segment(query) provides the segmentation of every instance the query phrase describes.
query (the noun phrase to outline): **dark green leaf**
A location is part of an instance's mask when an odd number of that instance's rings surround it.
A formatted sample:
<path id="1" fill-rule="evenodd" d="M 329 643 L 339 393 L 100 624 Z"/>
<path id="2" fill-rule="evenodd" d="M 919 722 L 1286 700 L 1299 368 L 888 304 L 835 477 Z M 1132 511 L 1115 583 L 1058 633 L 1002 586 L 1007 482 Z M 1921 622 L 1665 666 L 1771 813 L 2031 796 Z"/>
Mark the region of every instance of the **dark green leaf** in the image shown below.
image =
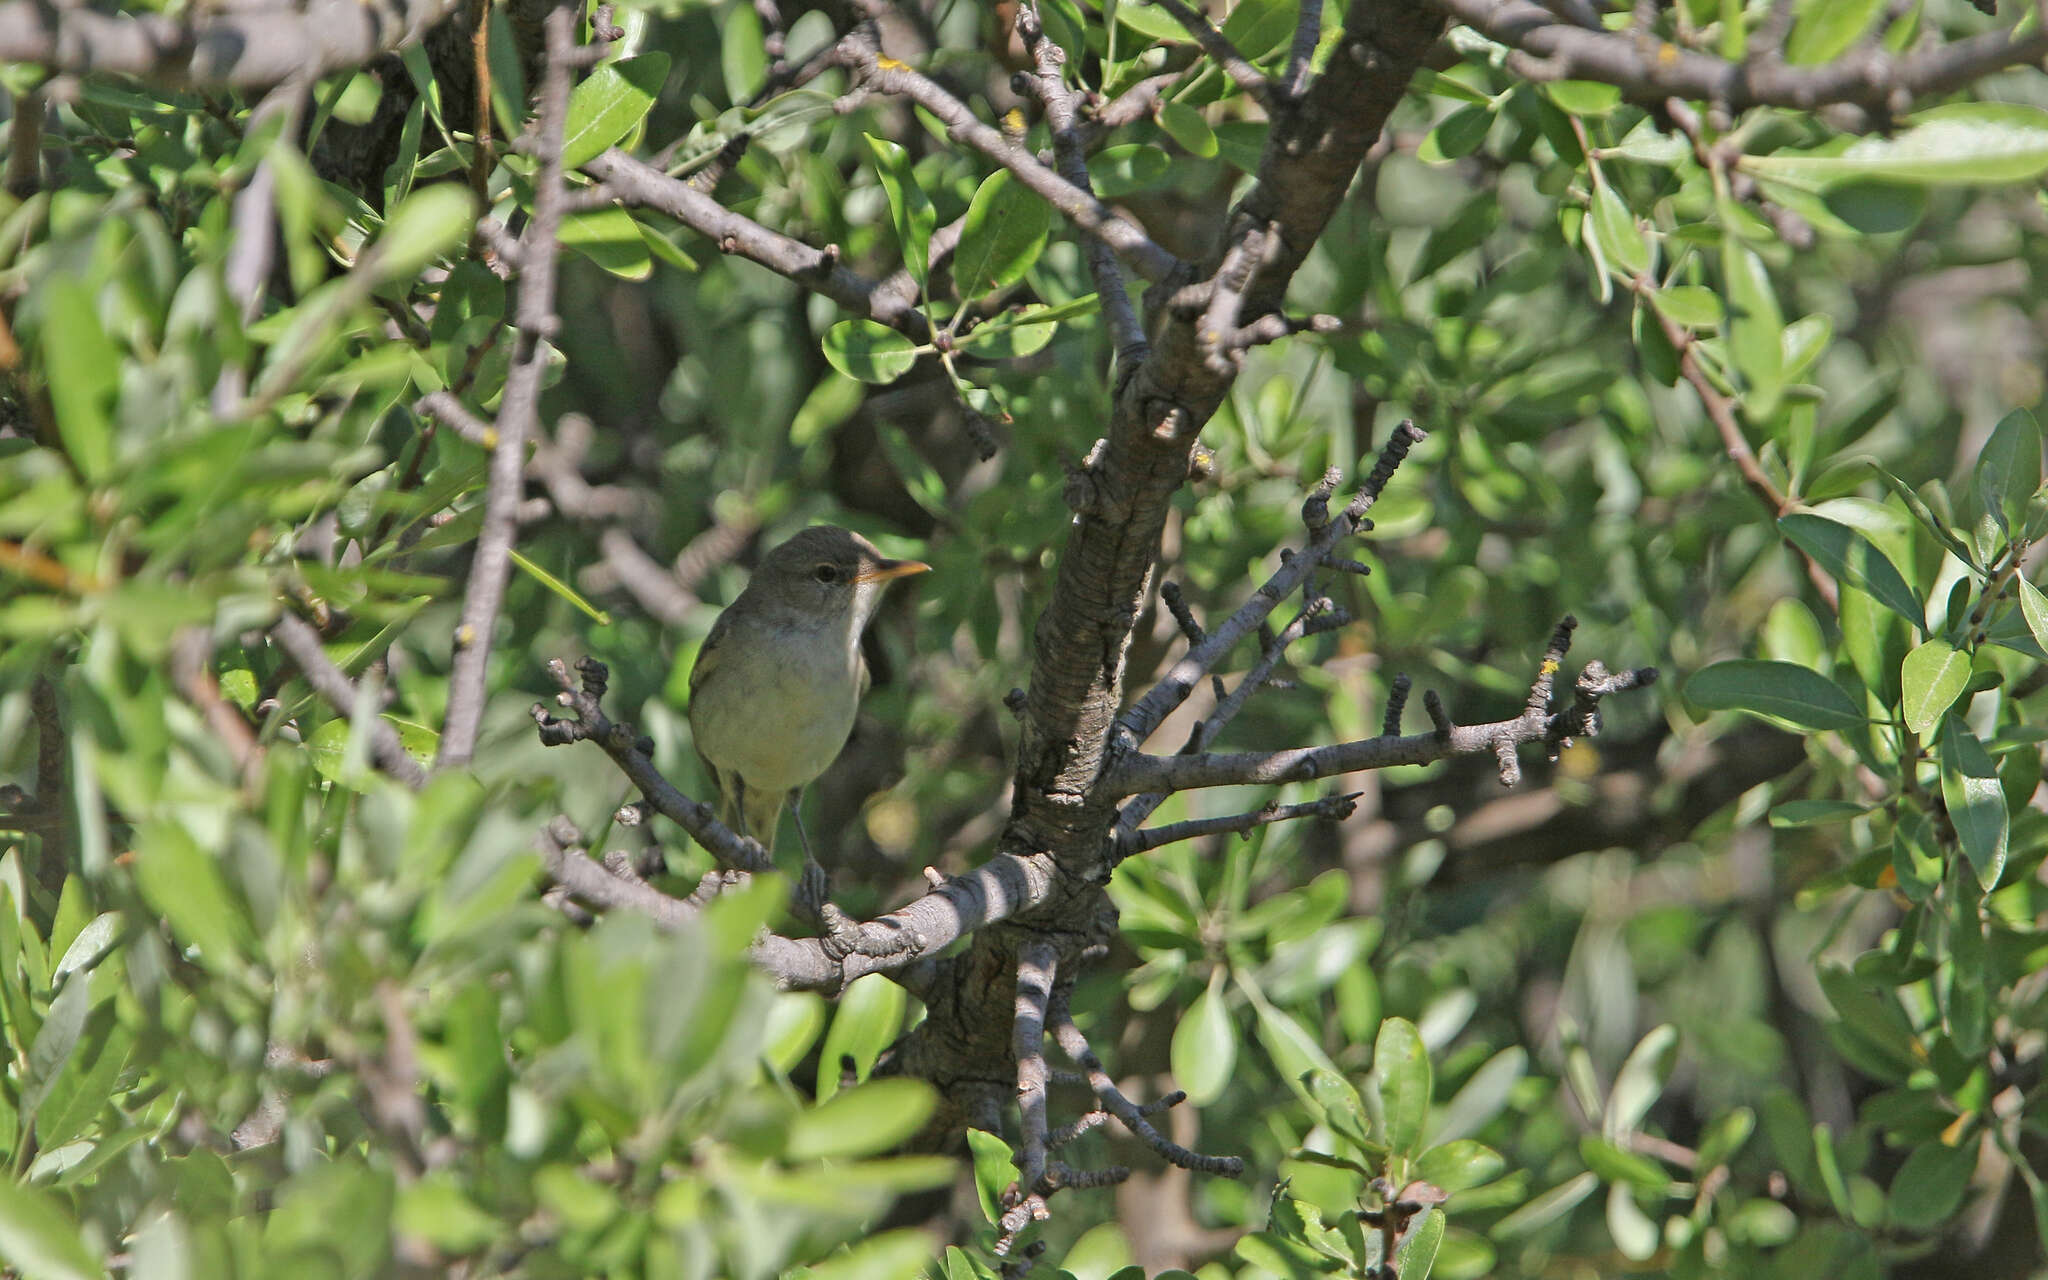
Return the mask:
<path id="1" fill-rule="evenodd" d="M 1848 49 L 1868 29 L 1883 7 L 1882 0 L 1808 0 L 1799 9 L 1798 16 L 1785 44 L 1785 61 L 1795 65 L 1811 65 L 1829 62 Z"/>
<path id="2" fill-rule="evenodd" d="M 1804 728 L 1820 730 L 1846 730 L 1860 727 L 1866 720 L 1842 689 L 1816 672 L 1786 663 L 1745 660 L 1719 662 L 1694 673 L 1685 683 L 1685 697 L 1700 706 L 1715 710 L 1739 710 L 1778 718 Z"/>
<path id="3" fill-rule="evenodd" d="M 1810 512 L 1797 512 L 1779 518 L 1778 529 L 1840 582 L 1864 591 L 1916 627 L 1924 627 L 1924 607 L 1890 560 L 1859 533 L 1845 525 Z"/>
<path id="4" fill-rule="evenodd" d="M 900 144 L 868 134 L 867 140 L 874 154 L 881 183 L 888 197 L 899 246 L 906 268 L 922 289 L 928 282 L 930 237 L 936 224 L 936 215 L 928 197 L 915 177 L 908 152 Z"/>
<path id="5" fill-rule="evenodd" d="M 1945 718 L 1939 744 L 1943 801 L 1961 847 L 1986 890 L 1997 884 L 2004 868 L 2010 827 L 2004 796 L 1993 762 L 1981 743 L 1959 717 L 1952 714 Z"/>
<path id="6" fill-rule="evenodd" d="M 668 76 L 670 60 L 666 53 L 651 52 L 621 61 L 602 63 L 572 90 L 564 133 L 562 164 L 565 170 L 573 170 L 595 158 L 623 138 L 648 113 Z"/>
<path id="7" fill-rule="evenodd" d="M 2027 502 L 2041 485 L 2041 434 L 2031 414 L 2021 408 L 2005 415 L 1981 450 L 1974 473 L 1974 489 L 1984 511 L 2009 535 L 2025 524 Z"/>
<path id="8" fill-rule="evenodd" d="M 1483 143 L 1491 129 L 1495 115 L 1489 102 L 1462 107 L 1452 112 L 1436 125 L 1424 139 L 1417 152 L 1418 158 L 1426 163 L 1437 164 L 1447 163 L 1468 155 Z"/>
<path id="9" fill-rule="evenodd" d="M 1977 1163 L 1978 1143 L 1974 1139 L 1953 1147 L 1936 1140 L 1914 1148 L 1894 1176 L 1887 1199 L 1889 1218 L 1895 1225 L 1911 1232 L 1928 1232 L 1945 1221 L 1958 1209 Z"/>

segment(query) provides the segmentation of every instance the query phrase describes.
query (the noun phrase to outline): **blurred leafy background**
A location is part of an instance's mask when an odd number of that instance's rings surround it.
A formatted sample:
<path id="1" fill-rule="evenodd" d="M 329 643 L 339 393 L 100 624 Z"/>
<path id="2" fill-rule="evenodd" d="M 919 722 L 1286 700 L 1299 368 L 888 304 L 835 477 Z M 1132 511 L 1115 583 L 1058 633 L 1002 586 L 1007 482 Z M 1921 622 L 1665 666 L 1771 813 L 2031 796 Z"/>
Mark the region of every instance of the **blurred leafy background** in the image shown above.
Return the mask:
<path id="1" fill-rule="evenodd" d="M 489 411 L 506 378 L 507 288 L 471 247 L 470 138 L 438 85 L 402 112 L 397 157 L 371 186 L 337 184 L 325 131 L 370 126 L 420 60 L 318 84 L 303 138 L 236 97 L 86 76 L 53 101 L 41 183 L 0 205 L 0 275 L 12 337 L 0 435 L 0 775 L 19 789 L 0 843 L 2 1254 L 24 1275 L 778 1275 L 980 1275 L 1006 1155 L 894 1154 L 930 1110 L 927 1090 L 871 1071 L 916 1004 L 874 977 L 838 1000 L 770 991 L 743 951 L 777 909 L 771 887 L 731 895 L 679 932 L 620 917 L 582 927 L 543 903 L 532 831 L 558 810 L 600 836 L 627 790 L 595 752 L 541 750 L 525 720 L 551 657 L 593 654 L 672 778 L 703 795 L 679 698 L 695 649 L 760 548 L 813 521 L 848 523 L 935 571 L 886 605 L 856 741 L 812 796 L 813 830 L 847 909 L 868 916 L 983 855 L 1006 810 L 1014 687 L 1068 518 L 1061 485 L 1107 410 L 1106 341 L 1088 309 L 1013 330 L 1015 355 L 867 366 L 828 355 L 839 310 L 654 212 L 608 206 L 571 219 L 543 446 L 617 503 L 574 505 L 537 483 L 493 663 L 487 733 L 474 770 L 410 793 L 367 767 L 367 723 L 381 715 L 430 756 L 487 452 L 411 409 L 442 387 Z M 1172 1136 L 1248 1158 L 1244 1180 L 1193 1178 L 1118 1140 L 1086 1158 L 1139 1167 L 1120 1189 L 1062 1197 L 1045 1267 L 1096 1280 L 1132 1263 L 1215 1279 L 1350 1273 L 1381 1254 L 1355 1214 L 1377 1173 L 1446 1190 L 1435 1275 L 2038 1275 L 2042 1264 L 2043 821 L 2037 809 L 2044 609 L 2029 585 L 2039 488 L 2048 86 L 2037 69 L 1999 74 L 1855 152 L 1818 115 L 1762 108 L 1710 127 L 1706 144 L 1596 84 L 1535 84 L 1463 31 L 1443 66 L 1418 80 L 1290 295 L 1343 327 L 1254 352 L 1204 439 L 1214 461 L 1181 495 L 1162 564 L 1201 616 L 1222 616 L 1277 562 L 1307 485 L 1329 465 L 1354 471 L 1402 417 L 1430 431 L 1391 486 L 1359 553 L 1375 571 L 1331 587 L 1356 624 L 1316 638 L 1231 732 L 1243 748 L 1371 736 L 1402 671 L 1469 722 L 1515 714 L 1549 628 L 1574 612 L 1580 651 L 1682 677 L 1611 708 L 1607 731 L 1503 793 L 1487 760 L 1369 774 L 1353 821 L 1170 847 L 1121 866 L 1122 944 L 1076 993 L 1076 1011 L 1137 1094 L 1187 1090 Z M 901 100 L 847 100 L 842 71 L 778 92 L 770 75 L 832 41 L 846 14 L 740 3 L 621 6 L 620 73 L 570 118 L 687 173 L 748 134 L 719 200 L 878 276 L 902 265 L 880 137 L 943 227 L 965 214 L 993 167 Z M 1154 6 L 1046 3 L 1045 19 L 1091 87 L 1188 66 L 1165 109 L 1117 134 L 1097 181 L 1172 249 L 1203 249 L 1262 145 L 1261 115 Z M 890 15 L 884 42 L 1001 120 L 1018 60 L 1003 8 L 950 3 Z M 1989 24 L 1965 4 L 1797 4 L 1788 49 L 1822 63 L 1865 37 L 1900 46 Z M 254 315 L 228 289 L 235 198 L 261 167 L 275 185 L 279 257 Z M 1056 223 L 1008 287 L 958 305 L 1062 307 L 1092 292 L 1074 233 Z M 329 656 L 374 693 L 352 718 L 316 699 L 265 633 L 286 608 L 316 620 Z M 1823 526 L 1780 525 L 1735 468 L 1659 314 L 1738 413 L 1764 476 Z M 1254 60 L 1277 56 L 1296 6 L 1240 0 L 1224 28 Z M 1775 6 L 1684 2 L 1660 19 L 1709 44 Z M 532 162 L 505 153 L 487 182 L 491 213 L 517 222 Z M 1141 620 L 1134 670 L 1150 670 L 1179 644 L 1165 612 Z M 1158 820 L 1236 812 L 1264 795 L 1176 795 Z M 710 863 L 674 831 L 654 832 L 677 885 Z M 519 67 L 497 66 L 501 137 L 525 119 Z M 1840 584 L 1836 609 L 1809 578 L 1802 547 Z"/>

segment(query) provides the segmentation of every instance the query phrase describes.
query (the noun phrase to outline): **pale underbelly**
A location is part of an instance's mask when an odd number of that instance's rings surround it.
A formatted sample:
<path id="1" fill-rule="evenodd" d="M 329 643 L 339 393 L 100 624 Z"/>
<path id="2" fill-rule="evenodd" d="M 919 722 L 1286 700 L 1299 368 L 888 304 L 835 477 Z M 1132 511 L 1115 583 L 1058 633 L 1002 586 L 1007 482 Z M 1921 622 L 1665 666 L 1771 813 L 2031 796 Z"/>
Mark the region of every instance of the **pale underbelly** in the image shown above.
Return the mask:
<path id="1" fill-rule="evenodd" d="M 845 744 L 854 723 L 857 685 L 846 673 L 808 671 L 802 664 L 767 663 L 758 677 L 751 680 L 714 679 L 699 687 L 688 711 L 696 747 L 715 768 L 739 774 L 750 790 L 781 792 L 807 785 L 829 767 Z"/>

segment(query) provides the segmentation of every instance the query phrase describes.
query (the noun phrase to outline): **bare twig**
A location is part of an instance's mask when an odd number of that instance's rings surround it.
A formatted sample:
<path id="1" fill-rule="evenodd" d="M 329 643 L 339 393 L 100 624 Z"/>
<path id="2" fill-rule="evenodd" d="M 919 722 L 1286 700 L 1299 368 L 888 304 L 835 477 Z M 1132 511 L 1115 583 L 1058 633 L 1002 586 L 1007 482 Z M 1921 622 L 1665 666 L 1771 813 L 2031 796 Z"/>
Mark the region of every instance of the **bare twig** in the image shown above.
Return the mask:
<path id="1" fill-rule="evenodd" d="M 1102 240 L 1132 264 L 1141 276 L 1151 281 L 1166 278 L 1180 266 L 1180 260 L 1086 190 L 1070 182 L 998 130 L 980 121 L 964 103 L 930 78 L 895 60 L 883 58 L 868 32 L 858 30 L 842 40 L 840 47 L 848 64 L 856 69 L 864 85 L 876 92 L 906 96 L 941 120 L 952 136 L 1008 169 L 1025 186 L 1038 194 L 1082 230 Z"/>
<path id="2" fill-rule="evenodd" d="M 1059 174 L 1086 198 L 1094 198 L 1073 95 L 1064 80 L 1065 50 L 1045 36 L 1035 5 L 1019 6 L 1016 27 L 1036 65 L 1036 77 L 1029 80 L 1045 108 Z M 1142 324 L 1130 300 L 1123 274 L 1107 241 L 1093 237 L 1086 242 L 1087 263 L 1115 346 L 1116 368 L 1127 373 L 1148 358 L 1150 350 Z"/>
<path id="3" fill-rule="evenodd" d="M 1359 791 L 1285 806 L 1272 803 L 1250 812 L 1205 819 L 1193 819 L 1152 828 L 1129 830 L 1118 827 L 1119 857 L 1134 856 L 1171 843 L 1217 834 L 1247 832 L 1273 823 L 1304 818 L 1327 818 L 1340 821 L 1348 818 L 1355 812 Z"/>
<path id="4" fill-rule="evenodd" d="M 559 4 L 546 15 L 546 67 L 541 90 L 532 217 L 521 238 L 518 300 L 515 310 L 516 344 L 495 424 L 497 438 L 490 462 L 483 515 L 455 639 L 455 652 L 436 768 L 462 768 L 473 758 L 487 695 L 487 672 L 496 626 L 510 572 L 526 463 L 526 441 L 538 429 L 539 397 L 555 327 L 554 299 L 563 188 L 562 150 L 581 7 Z"/>
<path id="5" fill-rule="evenodd" d="M 1152 0 L 1183 27 L 1208 56 L 1221 67 L 1228 76 L 1253 98 L 1263 104 L 1271 100 L 1272 84 L 1206 16 L 1181 0 Z"/>
<path id="6" fill-rule="evenodd" d="M 1296 29 L 1290 46 L 1289 57 L 1279 90 L 1290 103 L 1299 98 L 1306 91 L 1314 53 L 1320 41 L 1324 4 L 1323 0 L 1301 0 Z"/>
<path id="7" fill-rule="evenodd" d="M 1320 526 L 1314 527 L 1305 546 L 1283 561 L 1279 569 L 1229 618 L 1169 669 L 1165 676 L 1121 717 L 1117 726 L 1126 743 L 1133 748 L 1142 743 L 1181 704 L 1200 682 L 1245 636 L 1255 630 L 1281 601 L 1300 587 L 1342 540 L 1368 524 L 1366 516 L 1384 487 L 1414 444 L 1426 435 L 1411 422 L 1403 422 L 1391 435 L 1366 481 L 1338 516 L 1328 517 L 1325 493 Z"/>
<path id="8" fill-rule="evenodd" d="M 1698 359 L 1693 334 L 1654 306 L 1655 284 L 1646 277 L 1639 277 L 1630 284 L 1649 307 L 1666 338 L 1677 353 L 1680 372 L 1695 391 L 1721 439 L 1725 453 L 1749 487 L 1776 520 L 1800 505 L 1778 489 L 1754 453 L 1738 420 L 1735 403 L 1715 386 Z M 1839 589 L 1830 575 L 1804 549 L 1799 550 L 1810 580 L 1831 611 L 1839 608 Z"/>
<path id="9" fill-rule="evenodd" d="M 1601 697 L 1654 683 L 1656 668 L 1643 668 L 1611 675 L 1597 662 L 1588 664 L 1577 682 L 1573 707 L 1554 713 L 1532 705 L 1514 719 L 1475 725 L 1453 724 L 1432 691 L 1424 699 L 1437 726 L 1432 733 L 1399 737 L 1373 737 L 1322 747 L 1263 752 L 1198 754 L 1163 757 L 1134 753 L 1116 768 L 1107 783 L 1125 795 L 1223 785 L 1269 784 L 1308 780 L 1343 773 L 1430 762 L 1452 756 L 1498 751 L 1500 747 L 1543 741 L 1554 750 L 1578 736 L 1592 736 L 1598 729 L 1597 705 Z"/>
<path id="10" fill-rule="evenodd" d="M 318 633 L 301 618 L 287 614 L 270 629 L 270 636 L 316 692 L 343 715 L 356 716 L 360 699 L 360 688 L 326 657 Z M 371 761 L 376 767 L 407 786 L 418 788 L 426 783 L 426 771 L 404 750 L 396 730 L 380 716 L 368 716 Z"/>
<path id="11" fill-rule="evenodd" d="M 774 231 L 728 209 L 691 185 L 613 148 L 584 167 L 614 191 L 623 203 L 664 212 L 711 239 L 721 253 L 744 257 L 837 302 L 846 309 L 894 328 L 921 342 L 930 340 L 933 327 L 909 299 L 885 290 L 882 285 L 841 265 L 836 245 L 820 250 Z"/>
<path id="12" fill-rule="evenodd" d="M 1043 1037 L 1048 1006 L 1057 970 L 1057 953 L 1049 942 L 1034 939 L 1019 950 L 1014 1009 L 1012 1049 L 1017 1065 L 1017 1091 L 1021 1122 L 1021 1143 L 1013 1159 L 1019 1171 L 1014 1203 L 1009 1204 L 997 1223 L 1000 1234 L 993 1250 L 998 1256 L 1008 1255 L 1019 1232 L 1048 1216 L 1046 1197 L 1049 1189 L 1042 1186 L 1046 1174 L 1049 1140 L 1047 1116 L 1048 1067 L 1043 1052 Z"/>
<path id="13" fill-rule="evenodd" d="M 1047 1018 L 1056 1039 L 1071 1060 L 1084 1071 L 1088 1083 L 1103 1108 L 1111 1113 L 1128 1131 L 1170 1163 L 1192 1171 L 1230 1177 L 1241 1176 L 1244 1166 L 1240 1158 L 1211 1156 L 1184 1148 L 1163 1137 L 1145 1116 L 1185 1100 L 1185 1094 L 1176 1092 L 1143 1109 L 1120 1092 L 1083 1034 L 1074 1023 L 1063 998 L 1057 998 Z"/>
<path id="14" fill-rule="evenodd" d="M 2021 35 L 2004 29 L 1896 55 L 1875 44 L 1865 44 L 1827 63 L 1801 67 L 1770 58 L 1734 62 L 1627 32 L 1608 32 L 1563 21 L 1530 0 L 1434 0 L 1449 16 L 1534 59 L 1523 71 L 1547 79 L 1586 79 L 1614 85 L 1628 98 L 1649 105 L 1670 97 L 1712 101 L 1732 110 L 1769 105 L 1809 111 L 1827 104 L 1854 104 L 1881 116 L 1900 113 L 1916 99 L 1947 93 L 2002 68 L 2038 62 L 2048 54 L 2048 29 L 2037 26 Z"/>

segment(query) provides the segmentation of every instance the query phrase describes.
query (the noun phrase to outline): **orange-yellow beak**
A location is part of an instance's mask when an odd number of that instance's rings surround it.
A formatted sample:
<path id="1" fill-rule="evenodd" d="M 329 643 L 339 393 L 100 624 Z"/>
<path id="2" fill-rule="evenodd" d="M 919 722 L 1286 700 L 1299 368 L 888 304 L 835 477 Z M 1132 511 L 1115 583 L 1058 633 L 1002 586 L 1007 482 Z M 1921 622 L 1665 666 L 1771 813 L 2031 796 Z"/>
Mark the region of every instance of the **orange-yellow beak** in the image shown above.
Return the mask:
<path id="1" fill-rule="evenodd" d="M 925 563 L 912 560 L 886 560 L 878 563 L 874 568 L 857 574 L 853 580 L 857 583 L 884 582 L 928 571 L 932 567 Z"/>

